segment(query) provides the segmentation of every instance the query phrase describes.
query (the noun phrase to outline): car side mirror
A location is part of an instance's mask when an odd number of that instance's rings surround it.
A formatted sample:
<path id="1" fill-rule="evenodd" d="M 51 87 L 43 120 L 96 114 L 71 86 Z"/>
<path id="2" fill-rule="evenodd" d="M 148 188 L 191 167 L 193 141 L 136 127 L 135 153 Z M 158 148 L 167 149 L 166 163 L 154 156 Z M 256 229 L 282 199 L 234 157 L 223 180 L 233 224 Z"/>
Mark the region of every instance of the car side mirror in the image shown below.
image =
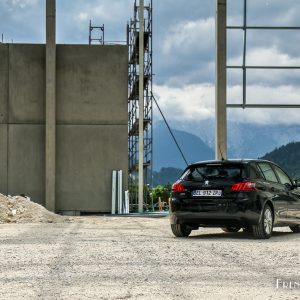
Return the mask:
<path id="1" fill-rule="evenodd" d="M 294 184 L 293 186 L 296 188 L 299 188 L 300 186 L 300 180 L 299 179 L 295 179 L 293 180 Z"/>

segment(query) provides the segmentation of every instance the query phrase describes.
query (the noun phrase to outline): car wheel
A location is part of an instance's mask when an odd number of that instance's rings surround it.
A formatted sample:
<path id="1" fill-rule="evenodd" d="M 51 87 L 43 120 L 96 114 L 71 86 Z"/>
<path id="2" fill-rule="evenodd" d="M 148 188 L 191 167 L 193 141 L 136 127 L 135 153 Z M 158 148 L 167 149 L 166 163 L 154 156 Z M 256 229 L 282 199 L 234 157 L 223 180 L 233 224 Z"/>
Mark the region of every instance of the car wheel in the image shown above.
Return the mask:
<path id="1" fill-rule="evenodd" d="M 300 223 L 299 225 L 291 226 L 289 226 L 291 230 L 295 233 L 300 233 Z"/>
<path id="2" fill-rule="evenodd" d="M 261 239 L 266 239 L 270 238 L 272 234 L 274 217 L 273 214 L 271 207 L 267 204 L 264 208 L 260 219 L 259 224 L 252 226 L 254 238 L 255 237 Z"/>
<path id="3" fill-rule="evenodd" d="M 176 237 L 188 237 L 190 234 L 192 230 L 188 228 L 185 224 L 171 224 L 171 229 L 173 233 Z"/>
<path id="4" fill-rule="evenodd" d="M 230 226 L 226 227 L 221 227 L 221 229 L 225 232 L 231 233 L 236 232 L 238 232 L 241 228 L 242 227 L 233 226 Z"/>

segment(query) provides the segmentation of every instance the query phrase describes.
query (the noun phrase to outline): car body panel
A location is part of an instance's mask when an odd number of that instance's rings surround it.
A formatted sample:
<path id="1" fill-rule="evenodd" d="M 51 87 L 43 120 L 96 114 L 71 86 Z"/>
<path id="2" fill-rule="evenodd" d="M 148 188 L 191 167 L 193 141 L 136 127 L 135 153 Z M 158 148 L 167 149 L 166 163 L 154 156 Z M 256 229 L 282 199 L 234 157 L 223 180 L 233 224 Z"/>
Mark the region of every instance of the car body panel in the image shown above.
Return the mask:
<path id="1" fill-rule="evenodd" d="M 289 191 L 289 193 L 290 199 L 288 203 L 288 207 L 287 218 L 289 222 L 292 222 L 296 224 L 300 224 L 300 189 L 298 188 L 297 188 Z"/>
<path id="2" fill-rule="evenodd" d="M 205 161 L 190 165 L 183 174 L 184 174 L 178 182 L 184 185 L 186 191 L 179 193 L 173 193 L 170 202 L 170 220 L 171 224 L 186 224 L 196 228 L 208 226 L 210 227 L 235 226 L 245 227 L 258 224 L 264 207 L 267 202 L 274 211 L 274 226 L 285 226 L 294 223 L 300 223 L 300 189 L 290 188 L 280 182 L 280 179 L 274 169 L 276 165 L 270 162 L 261 160 L 228 160 L 226 161 Z M 231 190 L 231 186 L 238 180 L 217 178 L 213 179 L 205 178 L 201 181 L 192 181 L 187 177 L 189 173 L 189 168 L 193 170 L 204 165 L 217 165 L 219 164 L 229 166 L 234 164 L 241 165 L 245 168 L 243 181 L 250 180 L 256 185 L 256 189 L 252 191 L 242 191 L 236 192 Z M 204 190 L 222 190 L 222 196 L 201 196 L 193 197 L 193 190 Z M 265 173 L 260 172 L 258 163 L 263 163 L 265 168 Z M 265 179 L 265 175 L 269 178 L 273 181 Z"/>

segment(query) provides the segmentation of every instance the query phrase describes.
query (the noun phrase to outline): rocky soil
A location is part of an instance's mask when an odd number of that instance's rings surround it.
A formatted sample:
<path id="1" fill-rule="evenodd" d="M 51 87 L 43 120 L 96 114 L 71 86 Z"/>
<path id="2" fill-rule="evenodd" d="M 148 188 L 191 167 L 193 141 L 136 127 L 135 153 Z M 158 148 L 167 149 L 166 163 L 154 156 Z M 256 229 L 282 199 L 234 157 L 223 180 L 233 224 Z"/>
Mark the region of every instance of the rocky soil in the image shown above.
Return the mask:
<path id="1" fill-rule="evenodd" d="M 67 222 L 71 219 L 50 212 L 40 205 L 31 201 L 29 197 L 15 196 L 5 196 L 0 193 L 0 224 L 9 223 L 48 223 Z"/>

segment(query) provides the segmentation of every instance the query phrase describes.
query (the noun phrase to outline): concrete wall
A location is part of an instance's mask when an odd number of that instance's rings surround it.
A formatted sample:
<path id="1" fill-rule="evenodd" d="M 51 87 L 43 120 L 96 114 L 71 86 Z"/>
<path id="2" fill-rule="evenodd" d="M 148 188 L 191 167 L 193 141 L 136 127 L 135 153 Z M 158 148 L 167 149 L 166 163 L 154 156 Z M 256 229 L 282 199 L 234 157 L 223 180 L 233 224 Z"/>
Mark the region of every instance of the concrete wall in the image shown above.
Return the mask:
<path id="1" fill-rule="evenodd" d="M 8 126 L 6 125 L 0 124 L 0 193 L 4 194 L 8 194 L 7 183 L 8 185 L 7 178 L 8 169 L 7 171 L 8 164 L 8 160 L 7 157 L 8 153 L 7 144 L 8 141 L 7 136 L 7 132 Z"/>
<path id="2" fill-rule="evenodd" d="M 30 196 L 34 201 L 44 205 L 45 175 L 45 125 L 15 124 L 10 124 L 8 134 L 8 193 L 12 195 L 24 194 Z"/>
<path id="3" fill-rule="evenodd" d="M 8 119 L 8 86 L 9 88 L 8 81 L 8 72 L 9 68 L 8 63 L 8 45 L 3 44 L 1 45 L 0 43 L 0 124 L 4 124 L 7 123 Z"/>
<path id="4" fill-rule="evenodd" d="M 127 124 L 127 75 L 128 71 L 127 56 L 127 47 L 123 46 L 99 46 L 67 45 L 62 46 L 58 45 L 57 50 L 57 119 L 58 123 L 71 124 L 95 124 L 97 125 L 118 124 L 122 125 Z"/>
<path id="5" fill-rule="evenodd" d="M 104 212 L 109 212 L 111 205 L 111 172 L 115 169 L 122 169 L 124 173 L 123 181 L 127 184 L 127 46 L 57 45 L 57 106 L 56 211 L 70 210 Z M 45 45 L 0 44 L 0 193 L 9 194 L 28 194 L 37 203 L 45 204 Z"/>
<path id="6" fill-rule="evenodd" d="M 102 211 L 111 211 L 111 174 L 114 169 L 121 169 L 127 172 L 127 155 L 120 155 L 120 153 L 127 153 L 127 126 L 119 125 L 92 125 L 88 126 L 82 125 L 58 125 L 57 141 L 57 210 L 72 210 L 99 211 L 100 206 Z"/>
<path id="7" fill-rule="evenodd" d="M 18 124 L 40 124 L 45 122 L 45 45 L 31 45 L 13 44 L 9 46 L 9 100 L 8 113 L 9 123 Z"/>

